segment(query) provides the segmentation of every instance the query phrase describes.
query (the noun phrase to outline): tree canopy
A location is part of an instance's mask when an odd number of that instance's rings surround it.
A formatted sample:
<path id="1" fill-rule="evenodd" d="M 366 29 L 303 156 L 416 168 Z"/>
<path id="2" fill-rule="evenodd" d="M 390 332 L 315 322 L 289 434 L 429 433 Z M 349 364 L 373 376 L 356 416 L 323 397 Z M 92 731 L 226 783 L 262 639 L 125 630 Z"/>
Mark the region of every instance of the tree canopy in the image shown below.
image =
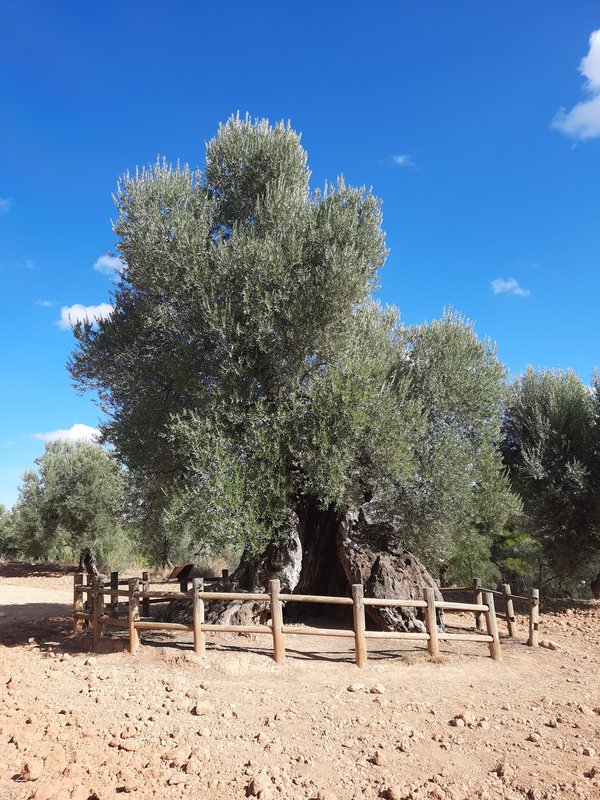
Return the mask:
<path id="1" fill-rule="evenodd" d="M 343 181 L 312 191 L 306 153 L 290 126 L 233 117 L 207 146 L 204 172 L 161 162 L 121 179 L 116 199 L 119 214 L 115 226 L 123 267 L 117 281 L 111 317 L 75 327 L 78 344 L 69 366 L 79 390 L 95 389 L 106 418 L 102 433 L 128 468 L 141 500 L 139 505 L 164 543 L 182 530 L 217 547 L 238 544 L 257 550 L 277 536 L 287 515 L 304 495 L 312 497 L 323 508 L 357 507 L 375 498 L 382 513 L 395 518 L 424 552 L 446 558 L 455 552 L 448 541 L 460 531 L 479 526 L 489 532 L 512 504 L 497 454 L 504 373 L 491 346 L 479 342 L 470 325 L 452 313 L 433 325 L 414 328 L 401 327 L 397 310 L 380 306 L 372 298 L 386 254 L 379 201 L 366 189 L 347 187 Z"/>

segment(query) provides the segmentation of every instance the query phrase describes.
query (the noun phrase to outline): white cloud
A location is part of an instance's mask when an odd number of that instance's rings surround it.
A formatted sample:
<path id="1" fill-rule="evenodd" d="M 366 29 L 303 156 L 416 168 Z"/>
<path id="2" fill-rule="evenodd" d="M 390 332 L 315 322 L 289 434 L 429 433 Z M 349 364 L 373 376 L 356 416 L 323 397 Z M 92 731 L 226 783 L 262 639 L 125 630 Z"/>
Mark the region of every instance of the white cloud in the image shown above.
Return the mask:
<path id="1" fill-rule="evenodd" d="M 491 288 L 494 294 L 508 294 L 516 296 L 525 297 L 530 295 L 530 290 L 522 288 L 516 279 L 512 278 L 506 280 L 506 279 L 497 278 L 491 282 Z"/>
<path id="2" fill-rule="evenodd" d="M 552 122 L 552 127 L 564 134 L 580 140 L 584 140 L 600 136 L 600 30 L 596 30 L 591 34 L 589 42 L 589 53 L 580 61 L 579 70 L 586 80 L 585 88 L 590 95 L 589 99 L 578 103 L 569 111 L 561 108 Z"/>
<path id="3" fill-rule="evenodd" d="M 120 271 L 124 267 L 124 263 L 120 257 L 104 255 L 97 259 L 93 266 L 94 269 L 105 275 L 112 275 Z"/>
<path id="4" fill-rule="evenodd" d="M 12 206 L 12 198 L 0 198 L 0 214 L 7 214 L 10 210 Z"/>
<path id="5" fill-rule="evenodd" d="M 63 306 L 61 309 L 61 318 L 58 322 L 59 327 L 64 330 L 70 330 L 77 322 L 96 321 L 109 317 L 113 310 L 113 306 L 107 303 L 103 303 L 96 305 L 84 306 L 80 304 L 75 304 L 71 306 Z"/>
<path id="6" fill-rule="evenodd" d="M 69 429 L 60 429 L 45 433 L 37 433 L 33 434 L 33 438 L 47 442 L 63 440 L 66 441 L 86 441 L 90 442 L 97 441 L 100 434 L 99 430 L 90 426 L 80 423 L 76 423 Z"/>
<path id="7" fill-rule="evenodd" d="M 416 166 L 412 158 L 409 154 L 398 154 L 392 156 L 392 160 L 395 165 L 401 167 L 412 167 Z"/>
<path id="8" fill-rule="evenodd" d="M 36 305 L 42 307 L 47 308 L 52 307 L 57 305 L 57 303 L 52 301 L 46 300 L 38 300 L 37 302 L 36 300 Z"/>

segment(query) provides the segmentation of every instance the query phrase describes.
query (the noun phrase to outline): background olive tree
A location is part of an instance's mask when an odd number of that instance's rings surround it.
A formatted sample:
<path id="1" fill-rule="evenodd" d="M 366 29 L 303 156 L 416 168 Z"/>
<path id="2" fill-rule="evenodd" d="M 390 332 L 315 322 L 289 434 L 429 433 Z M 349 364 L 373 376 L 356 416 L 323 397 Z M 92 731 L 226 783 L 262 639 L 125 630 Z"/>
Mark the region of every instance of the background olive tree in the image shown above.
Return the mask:
<path id="1" fill-rule="evenodd" d="M 77 561 L 81 548 L 90 547 L 101 564 L 114 564 L 116 568 L 132 559 L 135 549 L 130 530 L 126 529 L 124 514 L 124 496 L 125 476 L 115 457 L 100 446 L 92 443 L 56 441 L 47 443 L 44 454 L 36 460 L 34 467 L 26 471 L 23 477 L 18 499 L 13 511 L 12 534 L 12 549 L 26 558 Z"/>
<path id="2" fill-rule="evenodd" d="M 598 380 L 596 376 L 590 389 L 574 372 L 543 370 L 536 372 L 531 368 L 513 384 L 504 426 L 503 455 L 510 472 L 512 485 L 522 499 L 524 513 L 522 527 L 538 545 L 538 579 L 546 580 L 548 588 L 563 591 L 580 592 L 600 566 L 600 412 Z"/>

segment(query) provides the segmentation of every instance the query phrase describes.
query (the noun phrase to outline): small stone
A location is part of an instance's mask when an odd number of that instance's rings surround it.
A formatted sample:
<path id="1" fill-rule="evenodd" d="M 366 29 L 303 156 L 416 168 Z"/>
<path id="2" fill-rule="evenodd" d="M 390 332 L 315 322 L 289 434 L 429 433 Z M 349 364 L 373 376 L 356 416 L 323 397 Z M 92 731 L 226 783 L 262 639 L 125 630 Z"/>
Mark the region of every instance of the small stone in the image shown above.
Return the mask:
<path id="1" fill-rule="evenodd" d="M 596 753 L 595 749 L 591 747 L 587 746 L 586 745 L 583 749 L 583 755 L 586 756 L 591 757 L 595 757 Z"/>
<path id="2" fill-rule="evenodd" d="M 132 739 L 128 739 L 123 741 L 120 741 L 119 746 L 120 749 L 129 752 L 134 752 L 138 750 L 139 746 L 137 741 Z"/>
<path id="3" fill-rule="evenodd" d="M 457 716 L 452 719 L 451 719 L 449 724 L 452 726 L 460 728 L 465 727 L 465 722 L 462 716 Z"/>
<path id="4" fill-rule="evenodd" d="M 20 774 L 24 781 L 35 781 L 39 779 L 43 773 L 44 769 L 44 765 L 42 761 L 38 759 L 31 759 L 22 766 Z"/>
<path id="5" fill-rule="evenodd" d="M 94 657 L 89 657 L 87 658 L 86 658 L 84 662 L 83 661 L 84 666 L 94 666 L 96 663 L 96 658 Z"/>
<path id="6" fill-rule="evenodd" d="M 542 738 L 540 734 L 536 732 L 532 732 L 527 738 L 527 741 L 535 742 L 539 742 Z"/>
<path id="7" fill-rule="evenodd" d="M 316 800 L 337 800 L 337 796 L 332 792 L 324 790 L 319 790 L 316 795 Z"/>
<path id="8" fill-rule="evenodd" d="M 203 764 L 199 757 L 195 755 L 191 755 L 189 759 L 184 768 L 187 775 L 195 774 L 199 774 L 201 772 Z"/>
<path id="9" fill-rule="evenodd" d="M 382 694 L 386 692 L 386 687 L 380 684 L 376 684 L 370 689 L 370 693 L 373 694 L 378 694 L 378 695 Z"/>
<path id="10" fill-rule="evenodd" d="M 347 687 L 347 691 L 352 693 L 361 692 L 365 690 L 365 688 L 364 684 L 358 683 L 353 683 Z"/>
<path id="11" fill-rule="evenodd" d="M 261 793 L 265 792 L 269 784 L 265 776 L 259 775 L 251 779 L 246 788 L 246 796 L 258 797 Z"/>
<path id="12" fill-rule="evenodd" d="M 585 772 L 584 776 L 588 778 L 594 778 L 600 775 L 600 770 L 599 768 L 594 766 L 590 770 Z"/>
<path id="13" fill-rule="evenodd" d="M 389 786 L 386 790 L 386 794 L 387 800 L 404 800 L 405 794 L 399 785 L 395 784 Z"/>
<path id="14" fill-rule="evenodd" d="M 372 760 L 375 765 L 382 767 L 387 766 L 388 762 L 386 754 L 379 750 L 374 753 Z"/>
<path id="15" fill-rule="evenodd" d="M 205 688 L 201 685 L 202 686 L 195 687 L 189 690 L 186 693 L 185 697 L 189 699 L 196 700 L 202 699 L 206 692 Z"/>
<path id="16" fill-rule="evenodd" d="M 540 647 L 551 650 L 556 651 L 560 649 L 560 647 L 557 643 L 552 640 L 542 639 L 539 643 Z"/>

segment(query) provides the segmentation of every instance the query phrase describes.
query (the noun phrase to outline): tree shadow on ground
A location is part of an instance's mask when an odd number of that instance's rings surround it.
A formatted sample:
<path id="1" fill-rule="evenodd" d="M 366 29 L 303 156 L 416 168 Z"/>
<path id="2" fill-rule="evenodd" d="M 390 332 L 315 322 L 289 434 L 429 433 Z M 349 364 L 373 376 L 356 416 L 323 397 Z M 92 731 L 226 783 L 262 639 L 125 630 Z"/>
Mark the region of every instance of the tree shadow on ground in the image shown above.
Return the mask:
<path id="1" fill-rule="evenodd" d="M 0 562 L 0 578 L 46 577 L 60 577 L 70 573 L 76 573 L 76 565 L 69 565 L 47 562 L 43 562 L 33 563 L 17 561 Z"/>

